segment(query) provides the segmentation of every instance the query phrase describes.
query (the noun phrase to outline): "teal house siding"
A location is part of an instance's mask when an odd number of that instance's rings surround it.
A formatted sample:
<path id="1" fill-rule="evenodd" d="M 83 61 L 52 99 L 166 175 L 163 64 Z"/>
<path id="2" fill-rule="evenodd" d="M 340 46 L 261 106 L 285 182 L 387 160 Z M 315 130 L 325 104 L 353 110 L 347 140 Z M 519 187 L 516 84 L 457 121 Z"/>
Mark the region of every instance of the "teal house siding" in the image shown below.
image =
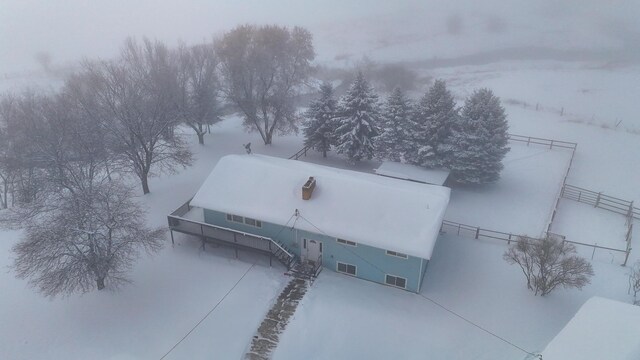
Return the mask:
<path id="1" fill-rule="evenodd" d="M 208 209 L 204 209 L 204 219 L 206 223 L 229 228 L 270 238 L 277 240 L 283 244 L 298 257 L 303 256 L 304 239 L 322 242 L 322 263 L 325 268 L 336 271 L 338 262 L 356 266 L 356 277 L 378 283 L 385 284 L 386 275 L 389 275 L 406 279 L 406 290 L 416 292 L 420 290 L 426 269 L 428 260 L 412 256 L 404 258 L 388 255 L 386 250 L 359 243 L 353 246 L 337 242 L 336 238 L 323 234 L 292 228 L 290 224 L 286 226 L 282 224 L 274 224 L 262 221 L 261 227 L 257 227 L 227 220 L 226 213 Z"/>

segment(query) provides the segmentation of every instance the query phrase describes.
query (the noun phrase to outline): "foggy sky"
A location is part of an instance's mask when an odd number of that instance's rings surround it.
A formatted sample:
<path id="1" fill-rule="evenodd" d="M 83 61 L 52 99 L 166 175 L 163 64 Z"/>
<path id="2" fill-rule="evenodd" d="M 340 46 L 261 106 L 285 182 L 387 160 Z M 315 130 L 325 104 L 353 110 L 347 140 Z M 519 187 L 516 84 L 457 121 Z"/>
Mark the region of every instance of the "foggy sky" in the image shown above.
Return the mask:
<path id="1" fill-rule="evenodd" d="M 448 1 L 416 1 L 330 0 L 320 1 L 284 0 L 273 1 L 259 0 L 232 1 L 210 0 L 161 1 L 157 0 L 66 0 L 62 1 L 0 0 L 0 75 L 38 68 L 34 55 L 39 52 L 49 52 L 55 65 L 75 61 L 83 58 L 114 57 L 126 36 L 146 37 L 162 40 L 172 45 L 181 40 L 190 43 L 201 42 L 243 23 L 298 25 L 308 28 L 313 34 L 319 62 L 353 59 L 366 55 L 383 60 L 411 59 L 465 55 L 487 49 L 514 46 L 547 46 L 559 48 L 581 48 L 596 49 L 640 47 L 640 26 L 637 20 L 640 14 L 640 1 L 586 0 L 487 1 L 463 0 L 450 5 Z M 397 44 L 408 50 L 404 55 L 393 49 Z"/>

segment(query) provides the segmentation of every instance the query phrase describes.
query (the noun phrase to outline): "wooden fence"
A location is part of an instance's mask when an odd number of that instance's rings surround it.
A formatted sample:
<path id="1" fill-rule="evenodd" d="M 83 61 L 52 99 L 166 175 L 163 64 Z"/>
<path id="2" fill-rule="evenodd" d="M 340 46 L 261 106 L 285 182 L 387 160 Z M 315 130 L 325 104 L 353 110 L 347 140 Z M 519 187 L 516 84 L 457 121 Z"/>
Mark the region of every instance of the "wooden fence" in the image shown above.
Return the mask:
<path id="1" fill-rule="evenodd" d="M 597 192 L 572 185 L 568 184 L 565 184 L 561 196 L 564 198 L 591 205 L 597 208 L 601 208 L 609 211 L 623 215 L 628 218 L 640 220 L 640 209 L 634 206 L 634 202 L 607 195 L 601 192 Z"/>
<path id="2" fill-rule="evenodd" d="M 577 143 L 559 140 L 534 137 L 513 134 L 509 134 L 509 139 L 510 141 L 526 143 L 528 145 L 539 145 L 553 149 L 554 147 L 572 150 L 570 159 L 563 177 L 562 183 L 556 195 L 556 198 L 553 207 L 550 212 L 550 215 L 546 227 L 546 232 L 550 232 L 554 220 L 557 212 L 562 193 L 562 189 L 566 183 L 568 175 L 569 175 L 577 147 Z"/>
<path id="3" fill-rule="evenodd" d="M 625 216 L 626 220 L 624 225 L 628 228 L 625 234 L 625 239 L 627 250 L 627 258 L 631 248 L 631 243 L 633 231 L 634 220 L 640 220 L 640 209 L 634 206 L 634 201 L 626 200 L 590 190 L 568 184 L 564 184 L 560 197 L 583 203 L 615 213 Z M 625 259 L 624 265 L 626 265 L 627 259 Z"/>
<path id="4" fill-rule="evenodd" d="M 577 147 L 577 143 L 558 140 L 533 137 L 514 134 L 508 134 L 508 135 L 510 141 L 521 142 L 525 143 L 528 145 L 541 145 L 547 147 L 551 149 L 555 147 L 560 148 L 564 148 L 574 150 L 574 152 Z"/>
<path id="5" fill-rule="evenodd" d="M 509 245 L 513 242 L 517 242 L 522 235 L 486 229 L 476 226 L 445 220 L 441 224 L 441 233 L 451 233 L 459 236 L 482 240 L 497 240 L 505 242 Z M 597 249 L 600 250 L 623 254 L 625 259 L 623 265 L 626 264 L 631 248 L 628 246 L 626 250 L 618 249 L 591 244 L 582 243 L 568 240 L 562 235 L 551 233 L 546 233 L 547 236 L 552 236 L 560 239 L 565 242 L 573 244 L 580 247 L 589 248 L 591 251 L 591 257 L 593 261 Z"/>

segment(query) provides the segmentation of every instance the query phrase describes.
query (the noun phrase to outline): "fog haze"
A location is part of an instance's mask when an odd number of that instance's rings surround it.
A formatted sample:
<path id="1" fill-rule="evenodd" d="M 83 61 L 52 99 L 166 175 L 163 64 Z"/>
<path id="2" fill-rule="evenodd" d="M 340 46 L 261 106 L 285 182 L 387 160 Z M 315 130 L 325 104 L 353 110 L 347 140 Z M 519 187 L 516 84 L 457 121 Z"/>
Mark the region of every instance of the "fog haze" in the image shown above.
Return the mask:
<path id="1" fill-rule="evenodd" d="M 0 76 L 40 67 L 34 57 L 39 53 L 49 53 L 53 64 L 66 64 L 83 58 L 114 57 L 126 36 L 147 37 L 164 41 L 171 45 L 180 40 L 190 43 L 201 42 L 243 23 L 301 25 L 313 32 L 318 62 L 347 64 L 366 55 L 378 61 L 419 60 L 435 58 L 451 58 L 507 48 L 537 47 L 567 50 L 614 50 L 612 54 L 637 57 L 640 46 L 640 26 L 636 20 L 640 14 L 640 2 L 595 0 L 482 2 L 466 0 L 451 3 L 447 1 L 298 1 L 294 0 L 260 1 L 256 0 L 235 2 L 194 0 L 180 1 L 84 1 L 80 0 L 58 1 L 20 1 L 0 0 Z M 396 50 L 393 46 L 402 46 L 402 52 Z"/>

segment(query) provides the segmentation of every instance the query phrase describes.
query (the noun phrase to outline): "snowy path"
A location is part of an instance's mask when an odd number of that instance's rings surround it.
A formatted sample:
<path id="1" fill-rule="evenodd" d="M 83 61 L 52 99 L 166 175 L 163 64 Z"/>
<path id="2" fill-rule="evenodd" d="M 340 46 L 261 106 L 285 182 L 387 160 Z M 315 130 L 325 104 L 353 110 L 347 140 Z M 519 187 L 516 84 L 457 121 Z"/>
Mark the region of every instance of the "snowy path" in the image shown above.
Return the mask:
<path id="1" fill-rule="evenodd" d="M 249 350 L 245 355 L 244 360 L 266 360 L 271 359 L 272 352 L 278 345 L 280 336 L 285 329 L 291 318 L 294 314 L 298 305 L 308 290 L 309 282 L 303 279 L 297 278 L 293 278 L 283 290 L 267 314 L 257 330 L 257 334 L 253 336 Z"/>

